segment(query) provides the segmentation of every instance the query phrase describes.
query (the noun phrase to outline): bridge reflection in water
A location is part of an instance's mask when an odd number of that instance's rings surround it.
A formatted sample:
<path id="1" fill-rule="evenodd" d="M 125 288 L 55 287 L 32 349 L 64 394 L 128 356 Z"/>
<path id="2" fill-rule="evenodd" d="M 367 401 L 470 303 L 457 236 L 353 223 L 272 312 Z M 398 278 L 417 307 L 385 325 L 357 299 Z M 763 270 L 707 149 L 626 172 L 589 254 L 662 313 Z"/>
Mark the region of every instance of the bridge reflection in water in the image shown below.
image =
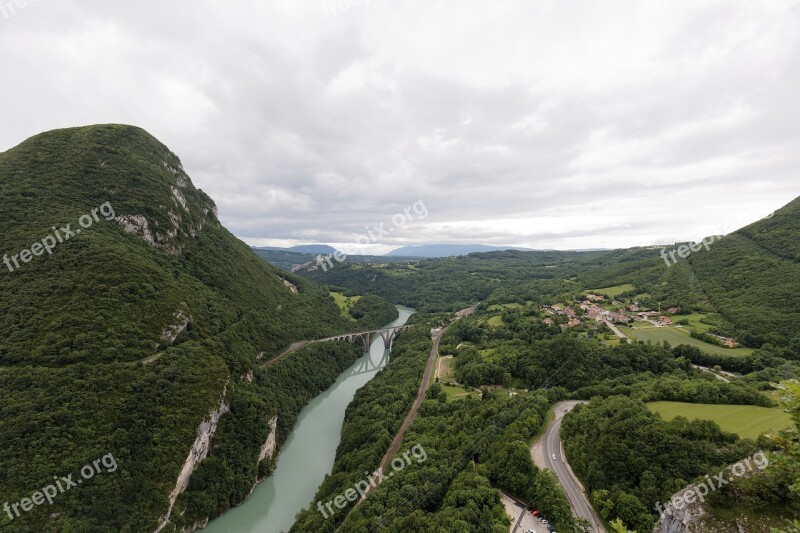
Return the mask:
<path id="1" fill-rule="evenodd" d="M 356 376 L 376 372 L 384 368 L 389 362 L 391 358 L 391 349 L 384 349 L 381 359 L 377 363 L 373 361 L 373 357 L 366 357 L 357 366 L 353 367 L 348 376 Z"/>
<path id="2" fill-rule="evenodd" d="M 354 344 L 359 343 L 363 344 L 365 354 L 371 354 L 371 344 L 379 338 L 383 341 L 384 349 L 381 359 L 377 362 L 374 361 L 372 356 L 366 357 L 347 375 L 354 376 L 376 372 L 387 365 L 391 357 L 391 348 L 396 337 L 401 333 L 412 327 L 409 325 L 404 325 L 385 329 L 337 335 L 316 341 L 317 342 L 325 342 L 346 341 Z"/>

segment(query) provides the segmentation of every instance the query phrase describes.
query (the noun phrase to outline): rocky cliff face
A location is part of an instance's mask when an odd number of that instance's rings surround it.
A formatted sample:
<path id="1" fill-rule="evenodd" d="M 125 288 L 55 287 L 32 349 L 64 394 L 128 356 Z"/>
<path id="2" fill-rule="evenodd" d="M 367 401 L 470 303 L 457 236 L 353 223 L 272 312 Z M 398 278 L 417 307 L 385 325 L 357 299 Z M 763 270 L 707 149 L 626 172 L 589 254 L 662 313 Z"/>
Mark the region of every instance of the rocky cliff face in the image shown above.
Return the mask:
<path id="1" fill-rule="evenodd" d="M 276 437 L 277 433 L 277 425 L 278 417 L 274 416 L 269 420 L 270 432 L 265 443 L 262 447 L 259 457 L 259 463 L 266 459 L 271 459 L 275 453 L 277 445 L 277 441 Z"/>
<path id="2" fill-rule="evenodd" d="M 169 508 L 155 532 L 160 532 L 169 522 L 174 505 L 179 495 L 185 491 L 188 486 L 190 477 L 197 467 L 208 455 L 212 439 L 222 416 L 230 410 L 228 404 L 224 403 L 227 390 L 227 385 L 218 406 L 218 407 L 210 412 L 208 420 L 204 420 L 198 428 L 197 437 L 190 449 L 189 454 L 178 477 L 175 487 L 169 497 Z"/>
<path id="3" fill-rule="evenodd" d="M 698 532 L 703 531 L 701 521 L 701 519 L 706 513 L 701 502 L 696 502 L 687 504 L 680 509 L 670 506 L 661 516 L 654 528 L 653 533 L 681 533 Z M 682 498 L 686 491 L 682 491 L 676 495 Z"/>
<path id="4" fill-rule="evenodd" d="M 120 224 L 126 232 L 139 236 L 150 245 L 172 255 L 180 255 L 186 247 L 187 242 L 196 237 L 209 222 L 216 222 L 217 208 L 213 201 L 203 193 L 197 190 L 185 172 L 178 158 L 171 153 L 167 156 L 172 162 L 162 162 L 167 171 L 168 181 L 175 181 L 169 184 L 170 196 L 164 195 L 170 200 L 165 204 L 159 204 L 155 210 L 150 213 L 150 218 L 144 214 L 123 214 L 115 217 L 116 222 Z"/>
<path id="5" fill-rule="evenodd" d="M 277 428 L 278 416 L 273 416 L 269 421 L 270 432 L 261 450 L 259 455 L 258 464 L 265 460 L 269 460 L 273 458 L 277 450 Z M 209 523 L 211 521 L 207 518 L 190 526 L 182 528 L 181 533 L 192 533 L 197 530 L 206 528 Z M 253 485 L 244 503 L 251 497 L 256 488 L 264 479 L 258 479 Z M 171 497 L 170 501 L 171 505 L 175 502 Z M 179 483 L 175 490 L 180 486 L 180 478 Z M 163 527 L 166 522 L 160 526 Z M 187 470 L 185 465 L 184 471 Z M 198 434 L 198 439 L 201 437 Z M 188 476 L 186 480 L 188 483 Z"/>

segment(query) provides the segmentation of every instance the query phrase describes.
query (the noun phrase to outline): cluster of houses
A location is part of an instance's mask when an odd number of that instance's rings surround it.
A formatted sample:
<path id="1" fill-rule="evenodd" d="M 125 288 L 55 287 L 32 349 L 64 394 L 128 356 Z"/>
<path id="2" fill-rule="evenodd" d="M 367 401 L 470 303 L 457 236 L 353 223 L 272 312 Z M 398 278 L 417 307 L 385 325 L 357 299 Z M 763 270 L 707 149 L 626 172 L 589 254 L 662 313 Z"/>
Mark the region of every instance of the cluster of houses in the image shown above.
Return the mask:
<path id="1" fill-rule="evenodd" d="M 579 304 L 579 308 L 585 312 L 587 318 L 600 322 L 609 322 L 619 324 L 627 324 L 633 321 L 647 321 L 658 327 L 670 326 L 674 323 L 670 317 L 654 311 L 644 311 L 636 304 L 631 305 L 626 308 L 626 312 L 620 311 L 609 311 L 596 303 L 606 301 L 603 296 L 588 293 L 585 300 Z M 550 306 L 546 305 L 542 307 L 544 311 L 552 315 L 568 317 L 566 327 L 575 327 L 580 325 L 581 321 L 577 313 L 573 308 L 556 305 Z M 676 307 L 671 307 L 666 313 L 673 315 L 681 310 Z M 612 305 L 621 307 L 623 303 L 613 299 Z M 553 320 L 548 318 L 544 322 L 549 325 L 555 324 Z"/>
<path id="2" fill-rule="evenodd" d="M 589 293 L 578 306 L 585 314 L 585 318 L 600 322 L 605 322 L 619 324 L 628 324 L 633 321 L 648 322 L 657 327 L 673 326 L 673 320 L 669 315 L 677 315 L 681 309 L 677 307 L 670 307 L 666 312 L 643 310 L 636 302 L 626 307 L 624 311 L 612 311 L 604 308 L 597 303 L 606 301 L 605 297 Z M 566 324 L 562 324 L 562 329 L 580 326 L 581 320 L 577 311 L 571 307 L 557 304 L 551 306 L 545 305 L 541 308 L 550 315 L 567 317 Z M 712 335 L 723 345 L 730 348 L 734 348 L 740 346 L 734 339 L 717 335 Z M 611 304 L 616 307 L 622 308 L 624 304 L 614 299 Z M 555 321 L 551 318 L 545 318 L 544 323 L 548 325 L 554 325 Z"/>
<path id="3" fill-rule="evenodd" d="M 567 323 L 566 327 L 578 327 L 581 323 L 575 310 L 569 307 L 565 307 L 558 305 L 550 306 L 546 305 L 542 307 L 544 311 L 552 315 L 567 317 Z M 548 318 L 543 321 L 547 325 L 553 325 L 554 321 Z"/>

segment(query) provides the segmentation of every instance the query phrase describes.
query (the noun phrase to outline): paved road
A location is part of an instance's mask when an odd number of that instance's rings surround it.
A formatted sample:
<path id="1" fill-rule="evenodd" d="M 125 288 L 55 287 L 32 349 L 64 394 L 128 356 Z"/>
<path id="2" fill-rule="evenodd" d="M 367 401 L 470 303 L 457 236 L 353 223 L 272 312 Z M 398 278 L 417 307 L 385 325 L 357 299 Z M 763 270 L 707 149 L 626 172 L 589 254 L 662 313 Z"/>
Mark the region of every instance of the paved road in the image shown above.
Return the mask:
<path id="1" fill-rule="evenodd" d="M 548 533 L 548 529 L 534 517 L 529 513 L 527 507 L 512 497 L 506 494 L 501 491 L 501 498 L 507 514 L 513 519 L 509 527 L 509 533 L 523 533 L 532 530 L 536 533 Z"/>
<path id="2" fill-rule="evenodd" d="M 570 468 L 566 460 L 560 436 L 561 424 L 564 416 L 581 402 L 571 401 L 558 403 L 554 407 L 555 417 L 543 436 L 534 445 L 531 451 L 532 457 L 539 467 L 549 469 L 555 473 L 569 500 L 574 516 L 587 519 L 592 525 L 593 531 L 600 533 L 606 533 L 602 522 L 590 504 L 581 484 Z"/>
<path id="3" fill-rule="evenodd" d="M 260 368 L 264 369 L 273 365 L 285 357 L 307 345 L 310 341 L 301 341 L 292 344 L 292 345 L 279 355 L 268 361 L 260 366 Z"/>
<path id="4" fill-rule="evenodd" d="M 629 343 L 632 341 L 623 333 L 611 322 L 608 320 L 604 320 L 605 324 L 614 332 L 616 336 L 623 340 L 625 340 Z"/>
<path id="5" fill-rule="evenodd" d="M 730 379 L 722 375 L 723 372 L 718 373 L 710 368 L 692 364 L 692 367 L 711 374 L 717 378 L 717 379 L 726 383 L 730 383 L 731 381 Z M 727 373 L 726 374 L 736 377 L 733 374 Z"/>

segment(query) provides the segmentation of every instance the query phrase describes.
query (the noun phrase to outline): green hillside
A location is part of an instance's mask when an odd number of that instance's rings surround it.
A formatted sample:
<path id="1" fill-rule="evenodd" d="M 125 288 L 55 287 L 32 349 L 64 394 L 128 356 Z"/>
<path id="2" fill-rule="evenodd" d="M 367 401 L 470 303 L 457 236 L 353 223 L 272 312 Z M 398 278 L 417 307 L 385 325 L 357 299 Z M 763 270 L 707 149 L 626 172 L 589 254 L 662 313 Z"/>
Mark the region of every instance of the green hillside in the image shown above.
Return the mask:
<path id="1" fill-rule="evenodd" d="M 696 276 L 698 290 L 702 291 L 715 308 L 733 324 L 745 344 L 756 346 L 767 343 L 790 347 L 800 355 L 800 257 L 797 252 L 800 241 L 800 198 L 777 212 L 772 218 L 763 220 L 742 229 L 715 243 L 709 252 L 690 257 L 690 264 Z"/>
<path id="2" fill-rule="evenodd" d="M 514 302 L 548 303 L 579 295 L 590 289 L 607 287 L 614 290 L 613 297 L 653 309 L 679 307 L 682 313 L 703 313 L 712 315 L 710 333 L 732 337 L 749 348 L 758 348 L 769 343 L 785 357 L 800 358 L 800 215 L 800 199 L 796 199 L 770 217 L 713 242 L 708 246 L 668 267 L 661 255 L 663 247 L 668 251 L 679 246 L 647 247 L 595 252 L 519 252 L 513 251 L 473 254 L 467 257 L 423 260 L 413 264 L 396 264 L 377 267 L 345 262 L 326 272 L 312 266 L 299 272 L 310 279 L 347 288 L 362 293 L 369 292 L 427 311 L 452 311 L 485 300 L 488 304 Z"/>
<path id="3" fill-rule="evenodd" d="M 223 412 L 209 455 L 192 478 L 188 493 L 179 497 L 171 516 L 179 527 L 218 513 L 246 499 L 256 477 L 270 473 L 271 461 L 258 462 L 258 454 L 270 431 L 269 419 L 277 415 L 277 442 L 283 444 L 299 410 L 357 358 L 361 350 L 342 344 L 312 346 L 263 371 L 257 367 L 295 341 L 362 327 L 371 317 L 345 320 L 327 292 L 263 262 L 219 223 L 213 201 L 192 184 L 174 153 L 144 131 L 130 126 L 108 125 L 47 132 L 0 155 L 0 251 L 12 266 L 0 265 L 0 449 L 0 501 L 19 502 L 53 481 L 54 476 L 67 476 L 102 456 L 113 455 L 119 467 L 58 496 L 52 505 L 37 506 L 12 520 L 6 512 L 0 514 L 1 531 L 154 531 L 169 507 L 168 499 L 202 423 L 214 408 Z M 376 307 L 387 313 L 386 301 Z"/>

